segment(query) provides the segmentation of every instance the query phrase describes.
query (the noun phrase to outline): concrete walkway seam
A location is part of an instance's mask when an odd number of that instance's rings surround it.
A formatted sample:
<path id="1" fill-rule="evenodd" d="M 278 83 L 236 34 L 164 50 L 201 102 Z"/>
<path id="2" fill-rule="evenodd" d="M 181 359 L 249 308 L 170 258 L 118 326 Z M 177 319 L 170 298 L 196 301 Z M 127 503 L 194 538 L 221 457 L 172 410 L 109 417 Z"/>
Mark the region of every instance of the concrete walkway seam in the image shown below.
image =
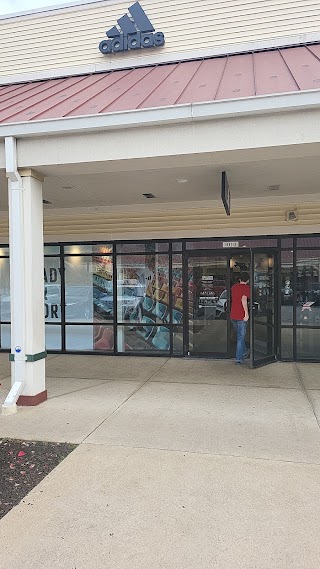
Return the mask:
<path id="1" fill-rule="evenodd" d="M 305 387 L 301 373 L 296 362 L 294 362 L 294 363 L 297 373 L 298 380 L 302 388 L 302 390 L 304 394 L 308 401 L 310 407 L 313 413 L 319 428 L 320 430 L 320 421 L 317 415 L 314 404 L 312 400 L 309 396 L 308 391 Z"/>
<path id="2" fill-rule="evenodd" d="M 183 381 L 170 381 L 170 382 L 158 380 L 153 380 L 152 384 L 153 383 L 163 384 L 168 385 L 205 385 L 210 386 L 233 387 L 238 387 L 246 389 L 273 389 L 290 390 L 303 391 L 302 387 L 275 386 L 257 385 L 246 385 L 233 383 L 223 384 L 221 381 L 217 383 L 211 383 L 204 381 L 200 383 L 199 382 Z"/>
<path id="3" fill-rule="evenodd" d="M 150 377 L 148 378 L 139 386 L 127 397 L 119 404 L 117 408 L 113 411 L 98 425 L 88 434 L 83 439 L 80 444 L 83 444 L 86 439 L 100 427 L 109 419 L 126 403 L 141 389 L 142 389 L 159 370 L 163 368 L 166 363 L 167 363 L 168 359 L 166 359 L 162 366 L 150 375 Z"/>
<path id="4" fill-rule="evenodd" d="M 320 462 L 307 462 L 296 460 L 288 460 L 275 458 L 259 457 L 244 455 L 240 455 L 216 453 L 201 451 L 195 451 L 176 449 L 172 448 L 172 449 L 158 447 L 128 446 L 119 444 L 115 445 L 111 445 L 107 443 L 95 442 L 87 442 L 84 440 L 80 445 L 93 446 L 103 446 L 110 449 L 121 449 L 136 450 L 155 451 L 171 453 L 180 453 L 184 455 L 196 455 L 218 457 L 256 461 L 276 462 L 278 463 L 307 465 L 320 467 Z"/>
<path id="5" fill-rule="evenodd" d="M 85 390 L 92 389 L 99 386 L 99 385 L 103 385 L 105 382 L 105 380 L 101 380 L 103 381 L 100 381 L 94 385 L 68 391 L 58 395 L 48 396 L 48 400 L 57 399 L 55 398 L 63 397 L 66 395 L 72 394 L 73 393 L 77 393 Z M 91 380 L 94 381 L 98 381 L 96 380 Z M 89 378 L 88 378 L 89 380 L 91 379 Z"/>

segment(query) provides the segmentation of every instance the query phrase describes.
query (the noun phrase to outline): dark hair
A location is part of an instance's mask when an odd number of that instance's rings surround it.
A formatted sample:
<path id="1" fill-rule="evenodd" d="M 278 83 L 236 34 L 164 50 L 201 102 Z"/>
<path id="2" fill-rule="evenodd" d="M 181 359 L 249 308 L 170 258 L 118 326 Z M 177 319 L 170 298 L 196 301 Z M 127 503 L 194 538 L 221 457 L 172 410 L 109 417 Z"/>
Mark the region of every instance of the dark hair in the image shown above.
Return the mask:
<path id="1" fill-rule="evenodd" d="M 245 282 L 249 281 L 249 277 L 250 279 L 248 272 L 243 271 L 243 272 L 240 273 L 239 277 L 239 281 Z"/>

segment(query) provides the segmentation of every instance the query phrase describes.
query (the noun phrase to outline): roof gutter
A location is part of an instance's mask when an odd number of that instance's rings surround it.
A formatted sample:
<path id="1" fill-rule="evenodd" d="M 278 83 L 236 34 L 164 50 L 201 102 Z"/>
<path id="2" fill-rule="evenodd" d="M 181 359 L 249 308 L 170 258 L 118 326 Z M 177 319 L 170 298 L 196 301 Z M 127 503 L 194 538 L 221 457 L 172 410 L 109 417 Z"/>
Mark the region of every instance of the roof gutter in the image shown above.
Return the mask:
<path id="1" fill-rule="evenodd" d="M 183 123 L 214 120 L 245 116 L 298 111 L 316 109 L 320 108 L 320 89 L 313 90 L 267 95 L 200 103 L 195 103 L 111 113 L 58 118 L 42 120 L 32 120 L 16 123 L 4 124 L 0 125 L 0 138 L 11 136 L 22 138 L 28 138 L 32 136 L 44 136 L 64 134 L 70 134 L 88 131 L 111 130 L 134 128 L 138 128 L 176 123 Z"/>

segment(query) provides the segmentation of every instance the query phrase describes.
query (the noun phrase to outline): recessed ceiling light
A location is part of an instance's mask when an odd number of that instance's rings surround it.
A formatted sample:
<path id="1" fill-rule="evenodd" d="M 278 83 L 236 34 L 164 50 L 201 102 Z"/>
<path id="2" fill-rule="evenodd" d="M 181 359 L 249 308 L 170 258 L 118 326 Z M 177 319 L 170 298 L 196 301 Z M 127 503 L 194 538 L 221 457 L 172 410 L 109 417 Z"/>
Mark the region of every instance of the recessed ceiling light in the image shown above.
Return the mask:
<path id="1" fill-rule="evenodd" d="M 280 187 L 280 185 L 270 185 L 269 187 L 268 185 L 268 190 L 271 191 L 278 191 Z"/>
<path id="2" fill-rule="evenodd" d="M 189 181 L 189 179 L 183 178 L 180 178 L 176 179 L 176 182 L 180 184 L 188 183 Z"/>
<path id="3" fill-rule="evenodd" d="M 155 195 L 151 193 L 144 193 L 142 194 L 145 198 L 150 199 L 155 198 Z"/>

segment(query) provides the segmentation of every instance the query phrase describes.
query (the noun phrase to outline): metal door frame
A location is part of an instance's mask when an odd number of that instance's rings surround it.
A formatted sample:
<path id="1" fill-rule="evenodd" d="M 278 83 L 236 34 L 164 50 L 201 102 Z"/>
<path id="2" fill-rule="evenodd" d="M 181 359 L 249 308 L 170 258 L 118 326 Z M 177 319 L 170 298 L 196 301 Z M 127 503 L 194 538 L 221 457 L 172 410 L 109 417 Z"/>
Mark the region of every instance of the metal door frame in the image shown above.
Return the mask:
<path id="1" fill-rule="evenodd" d="M 230 317 L 228 311 L 226 320 L 227 330 L 227 348 L 226 353 L 212 352 L 204 352 L 200 354 L 196 354 L 190 353 L 189 346 L 189 334 L 190 330 L 189 323 L 189 311 L 188 276 L 189 258 L 206 257 L 225 257 L 227 265 L 226 278 L 227 300 L 228 305 L 230 308 L 230 258 L 233 252 L 231 249 L 226 251 L 222 250 L 198 250 L 185 251 L 183 262 L 183 296 L 185 300 L 184 303 L 184 322 L 183 326 L 184 344 L 184 356 L 195 358 L 226 359 L 230 359 Z"/>
<path id="2" fill-rule="evenodd" d="M 183 284 L 184 310 L 183 325 L 184 347 L 183 355 L 196 358 L 225 359 L 229 359 L 233 357 L 231 353 L 231 324 L 230 320 L 231 292 L 231 277 L 230 260 L 233 256 L 244 252 L 244 250 L 239 248 L 225 250 L 192 250 L 188 251 L 184 250 L 183 259 Z M 205 352 L 201 354 L 190 354 L 189 347 L 189 311 L 188 276 L 189 259 L 198 257 L 225 257 L 227 264 L 226 282 L 227 288 L 227 301 L 229 308 L 227 315 L 227 349 L 226 353 L 211 352 Z M 279 314 L 279 284 L 278 280 L 279 264 L 279 252 L 277 247 L 271 248 L 260 247 L 258 248 L 247 248 L 245 252 L 250 256 L 250 286 L 252 291 L 253 283 L 254 268 L 253 259 L 255 253 L 273 254 L 274 262 L 274 338 L 273 355 L 262 359 L 258 363 L 253 361 L 253 348 L 254 336 L 253 315 L 251 315 L 249 322 L 250 328 L 249 332 L 250 338 L 250 367 L 255 368 L 277 361 L 279 338 L 279 328 L 280 324 L 278 316 Z"/>
<path id="3" fill-rule="evenodd" d="M 268 248 L 260 247 L 250 249 L 250 280 L 251 298 L 253 298 L 254 278 L 254 256 L 256 253 L 260 253 L 273 255 L 274 263 L 274 292 L 273 296 L 274 308 L 274 321 L 273 350 L 273 354 L 260 359 L 257 363 L 254 358 L 254 312 L 252 308 L 249 321 L 250 329 L 250 368 L 254 369 L 277 361 L 280 322 L 279 315 L 279 280 L 278 276 L 279 270 L 279 253 L 278 248 Z"/>

